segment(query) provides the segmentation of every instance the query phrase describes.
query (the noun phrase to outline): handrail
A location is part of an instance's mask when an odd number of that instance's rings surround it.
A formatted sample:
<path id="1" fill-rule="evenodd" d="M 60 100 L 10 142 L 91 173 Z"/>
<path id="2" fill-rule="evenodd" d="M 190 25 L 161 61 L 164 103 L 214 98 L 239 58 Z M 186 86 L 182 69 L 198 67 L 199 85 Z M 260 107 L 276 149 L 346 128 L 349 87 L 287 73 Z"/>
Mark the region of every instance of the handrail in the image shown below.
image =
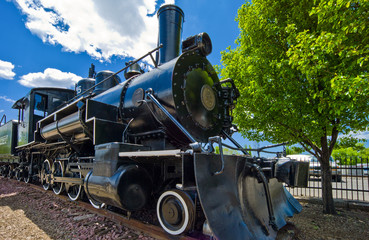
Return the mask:
<path id="1" fill-rule="evenodd" d="M 164 46 L 162 44 L 147 53 L 141 57 L 132 61 L 130 61 L 130 63 L 120 70 L 116 72 L 104 79 L 100 82 L 89 88 L 83 92 L 77 95 L 68 101 L 67 103 L 69 103 L 76 99 L 77 97 L 82 96 L 86 93 L 103 83 L 108 80 L 117 75 L 123 71 L 127 69 L 134 64 L 145 58 L 149 55 L 154 63 L 155 67 L 157 67 L 157 63 L 154 59 L 152 55 L 152 53 L 156 52 L 157 51 Z"/>
<path id="2" fill-rule="evenodd" d="M 0 121 L 0 127 L 1 125 L 1 124 L 3 121 L 4 118 L 4 124 L 6 124 L 6 114 L 3 114 L 3 115 Z"/>
<path id="3" fill-rule="evenodd" d="M 224 146 L 233 150 L 242 151 L 244 154 L 249 155 L 247 152 L 248 151 L 253 151 L 258 153 L 258 157 L 260 157 L 260 152 L 267 153 L 271 153 L 271 154 L 275 153 L 277 154 L 281 152 L 277 152 L 265 151 L 264 149 L 272 148 L 280 146 L 284 146 L 288 144 L 288 142 L 285 142 L 262 147 L 261 148 L 253 149 L 242 148 L 242 146 L 235 141 L 226 131 L 222 130 L 222 134 L 226 136 L 231 142 L 237 146 L 238 147 L 233 147 L 227 144 L 223 143 L 221 144 Z"/>

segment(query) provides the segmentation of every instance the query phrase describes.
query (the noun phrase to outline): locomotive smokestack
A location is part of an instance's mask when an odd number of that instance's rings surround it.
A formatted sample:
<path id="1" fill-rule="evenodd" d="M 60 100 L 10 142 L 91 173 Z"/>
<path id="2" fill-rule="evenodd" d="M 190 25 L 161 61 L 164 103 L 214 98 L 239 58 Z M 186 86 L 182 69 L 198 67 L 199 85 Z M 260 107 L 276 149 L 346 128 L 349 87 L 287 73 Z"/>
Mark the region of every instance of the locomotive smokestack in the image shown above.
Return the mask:
<path id="1" fill-rule="evenodd" d="M 183 11 L 176 5 L 163 5 L 158 11 L 157 15 L 159 22 L 159 27 L 158 46 L 163 43 L 163 47 L 158 51 L 157 58 L 158 66 L 173 59 L 179 56 L 180 52 L 181 42 L 182 27 L 183 23 L 184 15 Z"/>

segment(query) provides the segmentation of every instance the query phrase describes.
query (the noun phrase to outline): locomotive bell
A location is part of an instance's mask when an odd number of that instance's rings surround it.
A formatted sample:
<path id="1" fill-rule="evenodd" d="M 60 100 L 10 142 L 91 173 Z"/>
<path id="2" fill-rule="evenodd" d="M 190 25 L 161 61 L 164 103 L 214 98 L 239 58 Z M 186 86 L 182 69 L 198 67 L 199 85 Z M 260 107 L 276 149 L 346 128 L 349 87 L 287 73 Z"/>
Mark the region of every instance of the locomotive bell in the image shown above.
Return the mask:
<path id="1" fill-rule="evenodd" d="M 124 76 L 127 80 L 132 77 L 143 73 L 143 71 L 138 63 L 135 63 L 131 65 L 130 66 L 131 62 L 127 62 L 126 64 L 127 66 L 130 65 L 125 71 L 124 74 Z"/>

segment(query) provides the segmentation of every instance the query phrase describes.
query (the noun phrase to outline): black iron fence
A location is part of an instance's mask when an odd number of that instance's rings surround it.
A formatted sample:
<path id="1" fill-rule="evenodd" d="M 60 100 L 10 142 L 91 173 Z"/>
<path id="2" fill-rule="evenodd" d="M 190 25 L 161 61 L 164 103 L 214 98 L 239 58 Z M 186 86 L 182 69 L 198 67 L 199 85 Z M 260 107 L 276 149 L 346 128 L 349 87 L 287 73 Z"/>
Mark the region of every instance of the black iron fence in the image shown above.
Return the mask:
<path id="1" fill-rule="evenodd" d="M 346 159 L 340 159 L 333 163 L 331 163 L 332 171 L 332 180 L 333 196 L 335 199 L 339 199 L 355 201 L 364 201 L 369 202 L 369 174 L 368 176 L 369 168 L 369 159 L 353 158 L 348 158 Z M 316 162 L 310 162 L 310 176 L 307 188 L 295 188 L 287 187 L 291 194 L 295 196 L 315 197 L 320 198 L 322 197 L 322 188 L 321 177 L 320 164 Z"/>

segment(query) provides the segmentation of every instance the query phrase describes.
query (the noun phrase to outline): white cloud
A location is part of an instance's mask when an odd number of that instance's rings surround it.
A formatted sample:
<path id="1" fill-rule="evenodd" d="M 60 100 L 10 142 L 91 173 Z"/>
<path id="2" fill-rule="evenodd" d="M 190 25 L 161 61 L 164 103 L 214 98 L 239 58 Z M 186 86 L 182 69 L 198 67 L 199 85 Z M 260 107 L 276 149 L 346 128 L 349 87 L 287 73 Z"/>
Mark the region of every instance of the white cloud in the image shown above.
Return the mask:
<path id="1" fill-rule="evenodd" d="M 86 51 L 90 55 L 95 58 L 103 60 L 108 60 L 112 55 L 131 56 L 136 58 L 141 56 L 156 46 L 158 26 L 156 14 L 149 16 L 155 12 L 157 0 L 107 0 L 103 1 L 99 0 L 65 0 L 61 1 L 49 0 L 14 0 L 23 13 L 27 15 L 26 26 L 31 32 L 41 38 L 43 42 L 62 45 L 64 50 L 78 53 Z M 174 0 L 166 0 L 165 3 L 174 3 Z"/>
<path id="2" fill-rule="evenodd" d="M 0 110 L 0 113 L 4 112 L 4 110 Z"/>
<path id="3" fill-rule="evenodd" d="M 8 102 L 13 103 L 16 101 L 5 96 L 0 96 L 0 99 Z"/>
<path id="4" fill-rule="evenodd" d="M 16 74 L 13 72 L 14 66 L 11 62 L 4 61 L 0 60 L 0 79 L 5 79 L 12 80 Z"/>
<path id="5" fill-rule="evenodd" d="M 73 86 L 78 81 L 83 78 L 81 77 L 69 72 L 63 72 L 57 69 L 52 68 L 48 68 L 43 71 L 45 72 L 30 73 L 26 75 L 21 76 L 19 81 L 18 82 L 22 85 L 28 87 L 62 87 L 67 88 Z"/>

